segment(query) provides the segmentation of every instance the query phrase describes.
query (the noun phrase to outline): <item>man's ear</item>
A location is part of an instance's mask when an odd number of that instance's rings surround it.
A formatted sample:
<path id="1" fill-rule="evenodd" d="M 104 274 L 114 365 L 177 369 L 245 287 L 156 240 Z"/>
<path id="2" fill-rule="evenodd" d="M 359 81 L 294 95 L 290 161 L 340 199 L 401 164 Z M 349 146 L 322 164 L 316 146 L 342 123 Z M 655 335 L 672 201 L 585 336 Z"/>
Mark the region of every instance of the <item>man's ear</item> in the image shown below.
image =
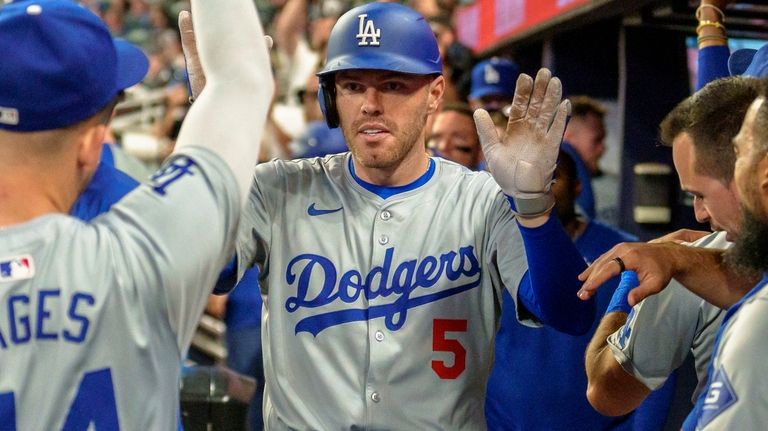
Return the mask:
<path id="1" fill-rule="evenodd" d="M 100 161 L 103 142 L 108 125 L 100 124 L 91 125 L 83 135 L 78 145 L 78 165 L 90 176 L 96 169 Z"/>
<path id="2" fill-rule="evenodd" d="M 429 84 L 429 88 L 428 109 L 427 113 L 431 114 L 432 113 L 437 112 L 442 102 L 446 84 L 445 83 L 445 79 L 441 74 Z"/>
<path id="3" fill-rule="evenodd" d="M 765 207 L 768 207 L 768 152 L 763 155 L 761 159 L 758 163 L 758 167 L 757 172 L 759 176 L 758 181 L 759 181 L 760 193 Z"/>

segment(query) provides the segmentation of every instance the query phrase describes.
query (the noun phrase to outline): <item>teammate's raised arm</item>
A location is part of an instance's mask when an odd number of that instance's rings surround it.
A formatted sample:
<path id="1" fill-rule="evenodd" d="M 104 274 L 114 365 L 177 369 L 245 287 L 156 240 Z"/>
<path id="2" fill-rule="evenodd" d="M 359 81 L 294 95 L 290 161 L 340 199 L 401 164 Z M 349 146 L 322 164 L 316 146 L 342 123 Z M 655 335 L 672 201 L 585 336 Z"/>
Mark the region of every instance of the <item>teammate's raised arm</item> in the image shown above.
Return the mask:
<path id="1" fill-rule="evenodd" d="M 136 48 L 128 47 L 113 39 L 106 24 L 90 10 L 70 0 L 22 0 L 0 6 L 0 284 L 0 429 L 175 429 L 178 421 L 180 367 L 217 274 L 231 256 L 240 216 L 273 86 L 264 42 L 255 9 L 251 0 L 230 0 L 225 7 L 212 1 L 194 1 L 200 30 L 201 57 L 209 73 L 208 88 L 186 119 L 175 152 L 149 181 L 126 195 L 107 212 L 87 222 L 67 215 L 78 197 L 94 177 L 99 166 L 104 134 L 121 92 L 144 78 L 147 58 Z"/>
<path id="2" fill-rule="evenodd" d="M 226 6 L 214 1 L 192 0 L 192 19 L 196 27 L 205 30 L 195 34 L 196 49 L 204 76 L 205 91 L 194 102 L 181 129 L 176 149 L 180 150 L 187 146 L 203 146 L 216 151 L 232 168 L 239 185 L 244 203 L 250 183 L 253 167 L 257 159 L 264 125 L 274 89 L 267 43 L 257 13 L 250 0 L 227 1 Z M 186 13 L 182 12 L 181 20 L 187 20 Z"/>
<path id="3" fill-rule="evenodd" d="M 556 218 L 551 215 L 555 202 L 551 188 L 558 153 L 570 107 L 569 101 L 562 99 L 562 84 L 547 68 L 541 68 L 534 79 L 524 73 L 519 76 L 506 130 L 500 137 L 489 115 L 484 109 L 478 109 L 474 115 L 478 133 L 491 174 L 504 192 L 517 215 L 528 261 L 529 271 L 520 284 L 518 296 L 527 309 L 545 323 L 560 331 L 572 334 L 583 334 L 591 327 L 595 312 L 594 304 L 579 304 L 575 294 L 578 289 L 578 273 L 586 266 L 582 257 Z M 553 261 L 557 266 L 557 270 L 552 270 Z"/>

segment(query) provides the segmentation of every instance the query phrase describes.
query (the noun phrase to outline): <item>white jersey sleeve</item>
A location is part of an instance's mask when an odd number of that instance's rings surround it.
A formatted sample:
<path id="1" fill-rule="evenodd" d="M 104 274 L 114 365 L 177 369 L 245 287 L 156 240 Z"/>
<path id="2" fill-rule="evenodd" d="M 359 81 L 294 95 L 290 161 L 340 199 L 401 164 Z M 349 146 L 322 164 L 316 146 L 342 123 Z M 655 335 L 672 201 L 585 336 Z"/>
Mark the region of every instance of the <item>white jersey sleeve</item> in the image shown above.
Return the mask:
<path id="1" fill-rule="evenodd" d="M 723 316 L 723 310 L 708 303 L 673 280 L 668 287 L 658 294 L 648 297 L 633 308 L 628 316 L 626 324 L 608 338 L 608 345 L 615 357 L 622 367 L 650 389 L 655 390 L 662 386 L 670 374 L 682 364 L 689 352 L 693 352 L 699 384 L 694 394 L 694 398 L 702 389 L 706 382 L 707 369 L 711 356 L 714 339 Z M 730 244 L 725 239 L 725 232 L 711 234 L 692 244 L 692 246 L 711 248 L 727 248 Z"/>
<path id="2" fill-rule="evenodd" d="M 138 290 L 163 288 L 163 304 L 180 352 L 185 353 L 216 277 L 234 251 L 234 241 L 239 217 L 239 197 L 233 193 L 235 181 L 232 172 L 219 156 L 207 149 L 198 147 L 186 147 L 173 155 L 153 177 L 149 185 L 142 185 L 113 207 L 113 211 L 94 220 L 94 226 L 107 228 L 121 246 L 111 252 L 116 264 L 125 265 L 125 283 L 134 282 L 132 287 Z M 211 260 L 211 250 L 218 251 Z M 158 201 L 162 203 L 162 209 L 157 208 Z"/>
<path id="3" fill-rule="evenodd" d="M 765 408 L 768 403 L 768 387 L 764 379 L 768 373 L 768 363 L 764 359 L 768 353 L 768 345 L 764 340 L 764 336 L 768 330 L 768 291 L 764 284 L 753 297 L 748 299 L 726 324 L 717 350 L 714 354 L 712 361 L 714 373 L 709 385 L 696 427 L 697 431 L 763 430 L 768 422 L 768 413 Z"/>

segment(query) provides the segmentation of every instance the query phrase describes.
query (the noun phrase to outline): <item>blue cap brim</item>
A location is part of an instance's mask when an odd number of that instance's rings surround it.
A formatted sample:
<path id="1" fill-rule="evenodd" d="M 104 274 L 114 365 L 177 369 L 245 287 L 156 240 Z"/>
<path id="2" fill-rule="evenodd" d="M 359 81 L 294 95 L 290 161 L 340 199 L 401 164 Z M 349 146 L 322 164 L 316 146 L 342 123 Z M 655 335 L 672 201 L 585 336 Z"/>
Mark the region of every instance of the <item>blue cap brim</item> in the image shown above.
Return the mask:
<path id="1" fill-rule="evenodd" d="M 117 54 L 117 71 L 116 90 L 121 91 L 133 86 L 142 81 L 148 72 L 149 64 L 148 59 L 141 49 L 130 43 L 122 39 L 114 38 L 113 41 Z"/>
<path id="2" fill-rule="evenodd" d="M 509 87 L 501 86 L 489 85 L 485 85 L 477 89 L 476 89 L 469 94 L 469 99 L 477 99 L 488 96 L 493 95 L 498 95 L 504 97 L 510 98 L 514 97 L 514 86 L 511 90 L 511 93 Z"/>
<path id="3" fill-rule="evenodd" d="M 731 76 L 736 76 L 743 75 L 744 73 L 751 63 L 757 50 L 753 49 L 740 49 L 735 51 L 729 56 L 728 65 L 729 72 Z"/>

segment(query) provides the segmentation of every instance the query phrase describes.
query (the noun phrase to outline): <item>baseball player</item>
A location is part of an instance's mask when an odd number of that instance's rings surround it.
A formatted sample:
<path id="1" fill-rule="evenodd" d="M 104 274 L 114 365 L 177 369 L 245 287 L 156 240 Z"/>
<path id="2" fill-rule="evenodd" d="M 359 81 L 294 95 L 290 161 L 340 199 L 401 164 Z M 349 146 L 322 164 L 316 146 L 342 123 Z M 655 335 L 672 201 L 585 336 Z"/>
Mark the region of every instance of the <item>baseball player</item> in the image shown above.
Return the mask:
<path id="1" fill-rule="evenodd" d="M 195 103 L 181 132 L 175 152 L 149 184 L 141 186 L 89 225 L 64 214 L 96 168 L 103 136 L 117 92 L 144 77 L 128 65 L 134 59 L 116 50 L 107 28 L 93 13 L 68 0 L 17 1 L 0 8 L 0 76 L 0 230 L 0 426 L 4 429 L 174 429 L 177 421 L 179 367 L 212 284 L 233 249 L 234 235 L 258 148 L 251 139 L 261 134 L 272 89 L 267 47 L 251 42 L 263 35 L 251 1 L 231 1 L 226 9 L 210 2 L 192 2 L 201 31 L 201 56 L 208 73 L 210 90 Z M 197 249 L 188 247 L 187 231 L 203 224 L 208 228 L 196 232 Z M 235 26 L 244 28 L 235 34 L 229 30 Z"/>
<path id="2" fill-rule="evenodd" d="M 700 385 L 694 393 L 694 399 L 701 394 L 708 377 L 707 367 L 710 361 L 715 334 L 726 312 L 673 282 L 676 287 L 645 299 L 633 308 L 628 307 L 606 315 L 587 352 L 587 370 L 590 381 L 589 399 L 599 410 L 609 414 L 620 414 L 633 408 L 652 390 L 660 386 L 671 372 L 681 365 L 689 351 L 693 353 Z M 662 122 L 662 141 L 672 143 L 674 160 L 683 188 L 694 194 L 697 219 L 701 222 L 710 222 L 714 230 L 724 229 L 693 243 L 695 247 L 722 249 L 730 246 L 728 239 L 741 236 L 741 215 L 733 181 L 734 168 L 730 142 L 738 127 L 738 118 L 742 118 L 752 100 L 759 94 L 759 82 L 753 78 L 733 77 L 713 82 L 679 105 Z M 634 265 L 633 259 L 628 259 L 628 265 Z M 723 302 L 720 306 L 725 307 L 730 304 Z"/>
<path id="3" fill-rule="evenodd" d="M 341 127 L 351 152 L 319 158 L 272 162 L 257 166 L 248 210 L 242 222 L 237 247 L 239 274 L 256 264 L 260 270 L 259 284 L 266 295 L 262 330 L 266 381 L 264 415 L 267 429 L 484 429 L 483 404 L 502 292 L 505 288 L 515 300 L 520 320 L 537 320 L 569 333 L 584 333 L 594 320 L 594 305 L 578 304 L 573 278 L 585 263 L 551 212 L 554 203 L 549 187 L 569 104 L 561 101 L 561 83 L 543 68 L 535 78 L 520 76 L 507 132 L 500 137 L 486 111 L 476 113 L 477 127 L 492 174 L 474 171 L 425 153 L 426 120 L 440 105 L 445 86 L 436 40 L 424 18 L 407 7 L 393 3 L 372 3 L 351 9 L 339 19 L 331 33 L 325 67 L 319 73 L 321 88 L 319 96 L 329 127 Z"/>
<path id="4" fill-rule="evenodd" d="M 606 413 L 619 414 L 631 410 L 652 391 L 661 386 L 669 375 L 682 364 L 689 351 L 693 352 L 700 386 L 694 394 L 694 399 L 703 387 L 715 332 L 722 318 L 722 309 L 705 301 L 687 290 L 678 286 L 646 299 L 632 310 L 630 316 L 625 315 L 632 309 L 627 306 L 614 316 L 606 316 L 588 351 L 587 368 L 591 383 L 590 398 L 598 409 L 605 409 Z M 733 154 L 729 155 L 731 140 L 738 130 L 737 118 L 742 118 L 751 102 L 758 94 L 758 83 L 754 79 L 735 77 L 715 81 L 678 105 L 662 122 L 662 141 L 673 147 L 673 158 L 683 189 L 693 194 L 698 222 L 709 222 L 716 232 L 695 242 L 692 246 L 722 249 L 731 245 L 727 238 L 738 234 L 741 216 L 733 184 Z M 616 372 L 622 379 L 610 379 L 608 370 L 618 371 L 621 367 L 632 375 Z"/>
<path id="5" fill-rule="evenodd" d="M 764 335 L 768 325 L 768 305 L 765 287 L 768 283 L 768 252 L 765 245 L 768 241 L 768 224 L 765 194 L 762 190 L 766 181 L 766 160 L 768 112 L 765 89 L 749 108 L 740 132 L 734 139 L 734 148 L 737 155 L 734 176 L 744 214 L 744 224 L 733 248 L 730 252 L 731 264 L 736 264 L 749 271 L 762 274 L 763 278 L 739 301 L 727 310 L 715 339 L 713 357 L 709 370 L 709 378 L 705 395 L 701 395 L 683 430 L 729 430 L 736 429 L 753 430 L 764 429 L 768 412 L 765 401 L 768 397 L 768 390 L 764 381 L 768 367 L 763 359 L 766 348 Z"/>

